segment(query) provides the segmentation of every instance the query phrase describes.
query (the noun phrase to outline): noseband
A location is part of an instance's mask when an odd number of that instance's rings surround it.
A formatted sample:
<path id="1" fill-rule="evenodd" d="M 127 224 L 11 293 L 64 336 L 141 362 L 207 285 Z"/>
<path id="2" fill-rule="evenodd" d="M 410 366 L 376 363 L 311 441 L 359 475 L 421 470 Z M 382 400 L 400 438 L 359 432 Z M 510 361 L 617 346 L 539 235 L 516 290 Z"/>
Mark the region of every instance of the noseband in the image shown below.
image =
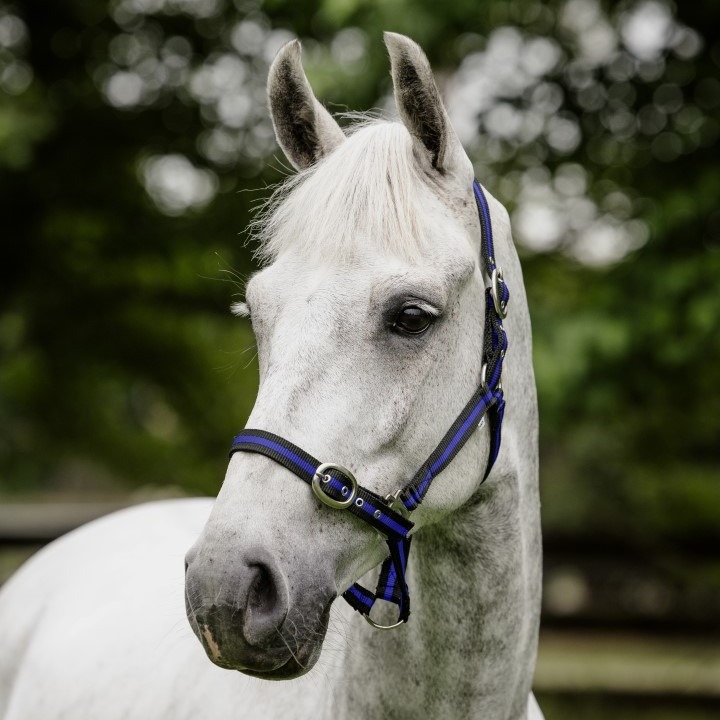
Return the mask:
<path id="1" fill-rule="evenodd" d="M 397 627 L 408 620 L 410 612 L 410 598 L 405 576 L 413 525 L 409 518 L 410 513 L 420 505 L 432 482 L 454 459 L 476 428 L 483 426 L 487 415 L 490 431 L 490 449 L 483 481 L 487 478 L 499 453 L 501 441 L 501 428 L 505 404 L 501 382 L 502 365 L 507 345 L 507 338 L 501 322 L 506 317 L 509 293 L 500 268 L 495 262 L 491 222 L 487 199 L 476 180 L 473 187 L 478 209 L 482 234 L 481 260 L 490 285 L 486 289 L 486 304 L 482 362 L 479 387 L 440 442 L 408 484 L 384 498 L 361 486 L 350 471 L 336 463 L 322 463 L 300 448 L 280 436 L 261 430 L 246 429 L 234 438 L 229 455 L 239 451 L 259 453 L 272 459 L 308 483 L 319 500 L 333 509 L 348 511 L 380 532 L 386 539 L 390 555 L 383 563 L 375 593 L 356 583 L 343 594 L 344 599 L 374 627 L 385 629 Z M 399 607 L 398 621 L 391 625 L 381 625 L 370 619 L 370 611 L 378 598 L 394 603 Z"/>

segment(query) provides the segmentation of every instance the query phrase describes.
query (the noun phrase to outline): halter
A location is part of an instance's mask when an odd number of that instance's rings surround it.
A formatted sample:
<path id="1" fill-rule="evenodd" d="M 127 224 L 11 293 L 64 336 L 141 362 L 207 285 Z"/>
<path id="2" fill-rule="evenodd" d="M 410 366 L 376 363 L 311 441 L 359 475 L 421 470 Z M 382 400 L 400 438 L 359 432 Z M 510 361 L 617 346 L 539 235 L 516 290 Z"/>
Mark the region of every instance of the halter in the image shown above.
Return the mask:
<path id="1" fill-rule="evenodd" d="M 319 500 L 330 508 L 348 511 L 380 532 L 387 541 L 389 555 L 383 563 L 375 593 L 356 583 L 343 593 L 343 598 L 374 627 L 384 629 L 397 627 L 408 620 L 410 612 L 410 598 L 405 576 L 413 526 L 408 515 L 420 505 L 432 482 L 454 459 L 476 428 L 484 426 L 487 415 L 490 431 L 490 449 L 483 481 L 487 478 L 499 453 L 501 441 L 501 428 L 505 404 L 501 381 L 502 365 L 507 345 L 507 338 L 501 322 L 506 317 L 509 293 L 500 268 L 495 262 L 491 222 L 487 200 L 479 184 L 474 180 L 473 187 L 478 209 L 482 234 L 481 260 L 490 285 L 486 289 L 485 324 L 480 384 L 451 427 L 412 479 L 395 493 L 382 497 L 358 484 L 351 471 L 335 463 L 322 463 L 300 448 L 282 437 L 263 430 L 246 429 L 234 438 L 230 451 L 230 456 L 239 451 L 259 453 L 275 461 L 309 484 Z M 398 622 L 390 625 L 381 625 L 370 619 L 370 611 L 378 598 L 396 604 L 399 610 Z"/>

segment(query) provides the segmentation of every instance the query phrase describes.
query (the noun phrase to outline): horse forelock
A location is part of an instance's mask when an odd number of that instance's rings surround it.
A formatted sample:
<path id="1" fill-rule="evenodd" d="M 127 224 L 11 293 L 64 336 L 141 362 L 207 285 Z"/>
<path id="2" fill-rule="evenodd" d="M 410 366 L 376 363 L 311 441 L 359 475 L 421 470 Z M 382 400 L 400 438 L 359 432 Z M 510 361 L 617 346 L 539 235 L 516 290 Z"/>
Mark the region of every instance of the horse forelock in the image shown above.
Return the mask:
<path id="1" fill-rule="evenodd" d="M 428 230 L 432 223 L 432 208 L 427 207 L 426 194 L 418 191 L 424 182 L 421 170 L 413 154 L 413 139 L 402 123 L 363 118 L 350 127 L 347 140 L 328 156 L 306 170 L 292 176 L 281 183 L 262 207 L 251 227 L 251 235 L 257 243 L 256 253 L 262 262 L 271 262 L 288 249 L 312 261 L 347 261 L 364 252 L 388 254 L 415 262 L 423 257 L 431 241 Z"/>

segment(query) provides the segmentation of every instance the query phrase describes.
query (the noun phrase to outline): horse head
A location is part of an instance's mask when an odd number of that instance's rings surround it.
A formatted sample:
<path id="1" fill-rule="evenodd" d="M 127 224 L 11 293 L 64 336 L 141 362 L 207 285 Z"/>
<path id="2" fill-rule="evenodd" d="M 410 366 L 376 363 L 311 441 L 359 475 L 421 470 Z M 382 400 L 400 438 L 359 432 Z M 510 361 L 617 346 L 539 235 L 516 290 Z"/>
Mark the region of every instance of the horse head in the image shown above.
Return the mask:
<path id="1" fill-rule="evenodd" d="M 481 230 L 473 190 L 473 169 L 452 128 L 423 50 L 406 37 L 389 33 L 385 35 L 400 122 L 364 120 L 344 132 L 312 93 L 301 64 L 299 42 L 284 45 L 271 67 L 267 88 L 277 140 L 298 173 L 277 190 L 257 226 L 265 266 L 247 282 L 245 312 L 250 315 L 257 342 L 260 371 L 259 391 L 248 424 L 287 438 L 319 458 L 348 466 L 363 485 L 382 498 L 403 486 L 421 465 L 477 386 L 483 347 L 485 284 L 480 261 Z M 350 585 L 383 561 L 388 549 L 381 535 L 348 513 L 331 510 L 287 469 L 258 454 L 235 453 L 206 527 L 186 558 L 186 599 L 189 621 L 211 659 L 218 665 L 266 678 L 290 678 L 306 672 L 318 659 L 328 625 L 330 606 Z M 413 516 L 416 530 L 439 521 L 471 499 L 480 484 L 490 442 L 488 432 L 476 433 L 466 448 L 434 485 Z M 506 212 L 491 198 L 495 235 L 510 237 Z"/>

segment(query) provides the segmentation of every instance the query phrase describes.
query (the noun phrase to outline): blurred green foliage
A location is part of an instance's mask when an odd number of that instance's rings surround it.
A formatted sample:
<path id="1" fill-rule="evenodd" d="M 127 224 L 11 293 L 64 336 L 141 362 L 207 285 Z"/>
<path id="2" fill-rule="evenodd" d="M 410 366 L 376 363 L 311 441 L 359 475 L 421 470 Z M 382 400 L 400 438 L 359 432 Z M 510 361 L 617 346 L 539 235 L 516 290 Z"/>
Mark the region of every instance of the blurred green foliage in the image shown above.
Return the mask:
<path id="1" fill-rule="evenodd" d="M 720 236 L 718 137 L 720 133 L 720 6 L 710 0 L 675 5 L 659 0 L 630 2 L 506 0 L 435 2 L 428 0 L 138 0 L 60 0 L 49 4 L 0 4 L 0 192 L 4 200 L 0 304 L 0 492 L 105 492 L 146 484 L 170 484 L 195 492 L 216 492 L 223 474 L 227 439 L 242 425 L 253 403 L 257 375 L 250 327 L 227 312 L 254 266 L 243 236 L 253 207 L 286 172 L 275 153 L 264 101 L 264 76 L 275 49 L 293 34 L 303 38 L 307 68 L 317 93 L 335 111 L 388 106 L 390 84 L 381 30 L 408 33 L 424 46 L 448 95 L 449 108 L 484 184 L 510 207 L 523 260 L 534 330 L 541 413 L 542 483 L 546 526 L 555 531 L 629 536 L 644 544 L 717 538 L 720 518 Z"/>

